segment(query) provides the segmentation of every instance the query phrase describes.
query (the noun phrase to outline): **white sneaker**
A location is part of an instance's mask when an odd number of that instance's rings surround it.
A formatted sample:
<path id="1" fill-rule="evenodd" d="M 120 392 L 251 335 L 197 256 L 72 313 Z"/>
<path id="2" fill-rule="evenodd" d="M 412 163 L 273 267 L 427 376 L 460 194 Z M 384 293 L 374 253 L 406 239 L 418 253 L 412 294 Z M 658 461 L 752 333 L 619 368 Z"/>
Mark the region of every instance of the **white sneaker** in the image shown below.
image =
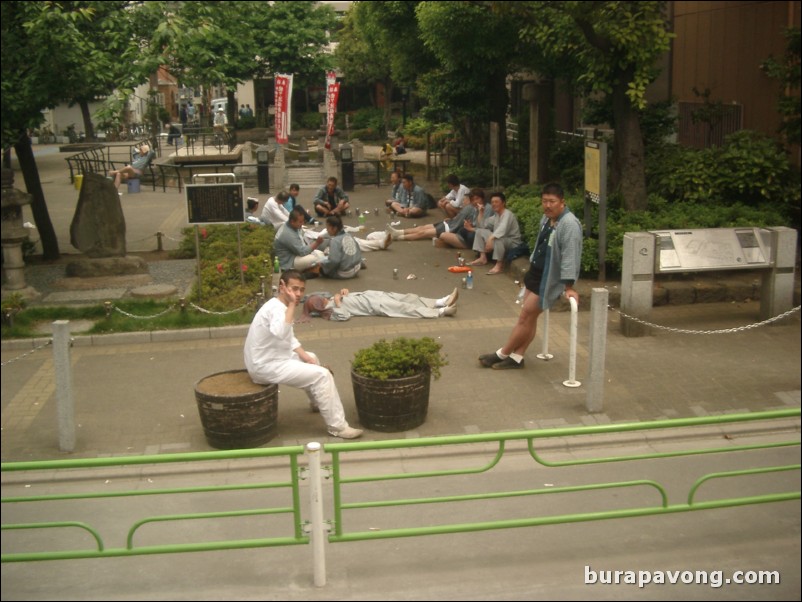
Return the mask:
<path id="1" fill-rule="evenodd" d="M 335 437 L 346 439 L 355 439 L 361 437 L 363 433 L 363 429 L 357 429 L 347 426 L 342 429 L 338 431 L 331 428 L 328 430 L 329 434 Z"/>

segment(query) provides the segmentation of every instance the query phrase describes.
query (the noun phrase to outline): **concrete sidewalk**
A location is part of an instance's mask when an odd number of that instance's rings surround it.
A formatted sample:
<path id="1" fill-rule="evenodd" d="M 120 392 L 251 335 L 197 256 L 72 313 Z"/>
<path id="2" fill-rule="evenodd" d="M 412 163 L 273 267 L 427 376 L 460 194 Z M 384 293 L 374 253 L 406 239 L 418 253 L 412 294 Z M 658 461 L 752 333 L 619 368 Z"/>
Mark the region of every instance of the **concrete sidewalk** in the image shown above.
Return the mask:
<path id="1" fill-rule="evenodd" d="M 799 504 L 785 503 L 687 515 L 646 522 L 639 519 L 462 535 L 340 544 L 331 557 L 328 588 L 313 589 L 307 546 L 278 549 L 3 565 L 3 599 L 258 599 L 262 600 L 485 599 L 722 599 L 780 599 L 798 594 Z M 618 311 L 609 310 L 603 409 L 593 414 L 586 410 L 587 384 L 569 389 L 569 313 L 552 312 L 548 348 L 554 359 L 541 361 L 543 322 L 521 370 L 502 372 L 480 368 L 476 357 L 501 346 L 517 316 L 515 279 L 476 273 L 474 290 L 460 290 L 457 317 L 432 320 L 357 318 L 343 324 L 316 320 L 295 329 L 299 340 L 332 367 L 349 421 L 359 425 L 348 375 L 354 352 L 385 336 L 433 336 L 442 343 L 450 363 L 432 384 L 428 418 L 420 428 L 404 433 L 365 432 L 368 441 L 602 424 L 800 407 L 800 317 L 798 312 L 770 327 L 746 328 L 759 321 L 757 301 L 655 307 L 653 322 L 669 328 L 698 331 L 734 330 L 726 334 L 688 334 L 664 329 L 642 339 L 621 336 Z M 47 343 L 49 338 L 2 344 L 2 462 L 208 451 L 194 396 L 194 384 L 211 373 L 243 368 L 242 349 L 247 326 L 220 329 L 75 337 L 71 360 L 75 404 L 76 446 L 71 454 L 59 450 L 53 358 Z M 378 289 L 440 297 L 459 285 L 460 275 L 447 272 L 457 253 L 422 242 L 394 242 L 389 250 L 366 254 L 368 269 L 345 285 L 355 290 Z M 584 564 L 602 568 L 699 569 L 782 569 L 783 589 L 752 589 L 588 587 L 581 583 Z M 123 196 L 130 250 L 153 250 L 156 230 L 175 237 L 186 220 L 182 194 L 145 192 Z M 278 434 L 267 447 L 331 441 L 318 414 L 310 414 L 304 393 L 283 387 L 279 395 Z M 68 230 L 78 193 L 69 184 L 63 156 L 45 161 L 57 166 L 44 175 L 48 204 L 62 245 L 68 245 Z M 363 186 L 351 195 L 353 205 L 368 210 L 367 231 L 384 229 L 388 216 L 371 210 L 382 207 L 387 190 Z M 579 313 L 576 378 L 585 382 L 588 373 L 589 311 Z M 515 463 L 497 477 L 509 490 L 528 478 L 543 479 Z M 308 290 L 330 290 L 345 283 L 318 279 L 308 282 Z M 166 483 L 200 481 L 191 470 L 167 476 Z M 233 462 L 217 476 L 224 480 L 245 467 Z M 389 488 L 389 496 L 410 486 L 402 480 Z M 585 310 L 591 301 L 585 292 L 580 303 Z M 156 513 L 187 510 L 165 506 Z M 313 191 L 301 190 L 305 204 Z M 798 420 L 785 427 L 799 431 Z M 407 515 L 421 513 L 414 505 Z"/>
<path id="2" fill-rule="evenodd" d="M 432 383 L 430 412 L 426 423 L 408 437 L 694 416 L 800 405 L 800 317 L 798 312 L 772 326 L 747 329 L 759 321 L 759 302 L 701 304 L 655 307 L 651 321 L 668 328 L 696 331 L 736 330 L 728 334 L 684 334 L 670 330 L 655 330 L 652 336 L 625 339 L 619 332 L 620 313 L 609 311 L 603 412 L 590 414 L 586 408 L 588 387 L 570 388 L 562 384 L 569 378 L 570 314 L 552 311 L 547 349 L 555 358 L 544 362 L 535 357 L 544 349 L 542 318 L 537 338 L 528 351 L 525 370 L 501 372 L 479 368 L 476 357 L 502 346 L 516 318 L 518 285 L 512 278 L 476 273 L 474 290 L 461 290 L 456 317 L 433 320 L 357 318 L 342 324 L 317 319 L 296 329 L 299 339 L 333 368 L 349 419 L 357 422 L 349 376 L 353 353 L 383 337 L 429 335 L 441 341 L 450 361 L 441 379 Z M 72 353 L 78 441 L 73 457 L 208 450 L 200 425 L 194 398 L 194 383 L 211 373 L 243 368 L 242 348 L 247 326 L 225 328 L 76 337 Z M 37 340 L 2 341 L 3 461 L 60 458 L 55 417 L 53 355 L 49 347 L 21 357 L 49 341 L 46 335 Z M 318 279 L 308 282 L 308 291 L 332 290 L 344 285 L 354 290 L 375 289 L 441 297 L 460 285 L 461 276 L 445 269 L 456 262 L 455 250 L 434 248 L 429 241 L 395 242 L 387 250 L 365 254 L 368 268 L 348 283 Z M 183 195 L 176 192 L 142 192 L 122 197 L 131 242 L 146 247 L 155 241 L 146 235 L 160 230 L 172 238 L 186 223 Z M 62 245 L 67 245 L 69 224 L 78 193 L 69 184 L 66 163 L 58 153 L 45 154 L 41 165 L 49 204 Z M 308 414 L 304 394 L 285 387 L 280 394 L 279 434 L 271 445 L 302 443 L 325 433 L 319 417 Z M 390 219 L 381 209 L 388 190 L 361 186 L 351 194 L 352 206 L 368 212 L 366 231 L 383 230 Z M 575 378 L 581 382 L 588 377 L 589 312 L 580 310 Z M 586 288 L 579 307 L 588 309 L 591 301 Z M 368 439 L 393 438 L 385 434 L 367 432 Z M 313 191 L 301 190 L 301 200 L 307 204 Z M 420 223 L 438 221 L 434 211 Z"/>

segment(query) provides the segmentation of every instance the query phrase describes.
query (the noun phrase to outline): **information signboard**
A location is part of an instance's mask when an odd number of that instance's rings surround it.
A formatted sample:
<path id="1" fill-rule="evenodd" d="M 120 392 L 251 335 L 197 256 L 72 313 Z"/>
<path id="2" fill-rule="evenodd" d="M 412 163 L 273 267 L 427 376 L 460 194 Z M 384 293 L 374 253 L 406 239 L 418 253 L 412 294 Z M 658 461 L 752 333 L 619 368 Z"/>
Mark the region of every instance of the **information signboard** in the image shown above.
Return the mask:
<path id="1" fill-rule="evenodd" d="M 768 240 L 768 232 L 759 228 L 733 228 L 729 229 L 710 229 L 651 231 L 657 238 L 656 271 L 661 272 L 696 271 L 722 269 L 751 269 L 769 267 L 770 256 Z"/>
<path id="2" fill-rule="evenodd" d="M 231 223 L 240 223 L 245 221 L 245 206 L 244 185 L 240 183 L 217 183 L 213 184 L 192 184 L 186 186 L 186 192 L 188 219 L 189 224 Z"/>

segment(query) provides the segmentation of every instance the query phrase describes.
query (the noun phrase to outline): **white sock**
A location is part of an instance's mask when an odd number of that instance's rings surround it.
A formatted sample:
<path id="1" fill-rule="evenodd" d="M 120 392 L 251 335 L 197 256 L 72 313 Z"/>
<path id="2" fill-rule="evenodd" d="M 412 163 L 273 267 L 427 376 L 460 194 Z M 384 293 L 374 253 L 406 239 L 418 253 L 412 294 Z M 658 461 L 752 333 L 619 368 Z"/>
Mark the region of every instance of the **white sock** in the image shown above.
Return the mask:
<path id="1" fill-rule="evenodd" d="M 497 349 L 496 355 L 502 360 L 507 358 L 508 357 L 510 356 L 503 354 L 501 348 L 498 351 Z"/>
<path id="2" fill-rule="evenodd" d="M 523 356 L 519 354 L 513 353 L 512 353 L 508 356 L 511 358 L 515 361 L 520 364 L 523 359 Z"/>
<path id="3" fill-rule="evenodd" d="M 446 307 L 446 304 L 448 300 L 449 296 L 447 296 L 437 300 L 435 304 L 435 307 Z"/>

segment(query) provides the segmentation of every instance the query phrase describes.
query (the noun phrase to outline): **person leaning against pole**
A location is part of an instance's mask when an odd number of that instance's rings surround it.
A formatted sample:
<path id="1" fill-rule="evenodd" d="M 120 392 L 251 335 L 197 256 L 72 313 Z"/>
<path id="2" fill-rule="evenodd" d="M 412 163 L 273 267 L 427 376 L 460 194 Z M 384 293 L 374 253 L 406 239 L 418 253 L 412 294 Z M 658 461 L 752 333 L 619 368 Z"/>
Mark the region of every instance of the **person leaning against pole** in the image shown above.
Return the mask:
<path id="1" fill-rule="evenodd" d="M 541 198 L 543 213 L 535 249 L 530 257 L 530 268 L 524 278 L 525 292 L 519 317 L 504 345 L 495 352 L 480 355 L 478 359 L 481 366 L 498 370 L 524 368 L 524 353 L 535 337 L 538 317 L 553 305 L 562 294 L 579 302 L 579 294 L 574 288 L 580 272 L 582 249 L 582 225 L 565 204 L 564 192 L 560 184 L 550 183 L 543 187 Z"/>

